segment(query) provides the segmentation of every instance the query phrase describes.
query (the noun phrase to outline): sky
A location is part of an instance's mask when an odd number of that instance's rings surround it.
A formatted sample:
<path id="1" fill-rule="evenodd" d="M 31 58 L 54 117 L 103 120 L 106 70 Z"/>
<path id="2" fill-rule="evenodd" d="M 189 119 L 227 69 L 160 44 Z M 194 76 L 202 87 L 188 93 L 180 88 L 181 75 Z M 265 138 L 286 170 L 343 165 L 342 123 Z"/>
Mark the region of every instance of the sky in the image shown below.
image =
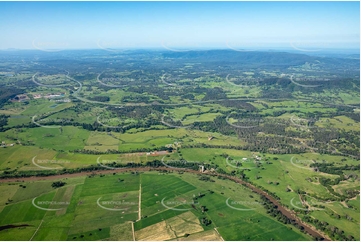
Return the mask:
<path id="1" fill-rule="evenodd" d="M 110 50 L 120 48 L 160 48 L 174 50 L 182 50 L 202 48 L 260 49 L 265 48 L 292 48 L 307 51 L 312 51 L 320 49 L 336 48 L 359 49 L 360 41 L 360 2 L 354 2 L 0 2 L 0 50 L 9 48 L 22 49 L 61 50 L 66 49 L 101 49 Z"/>

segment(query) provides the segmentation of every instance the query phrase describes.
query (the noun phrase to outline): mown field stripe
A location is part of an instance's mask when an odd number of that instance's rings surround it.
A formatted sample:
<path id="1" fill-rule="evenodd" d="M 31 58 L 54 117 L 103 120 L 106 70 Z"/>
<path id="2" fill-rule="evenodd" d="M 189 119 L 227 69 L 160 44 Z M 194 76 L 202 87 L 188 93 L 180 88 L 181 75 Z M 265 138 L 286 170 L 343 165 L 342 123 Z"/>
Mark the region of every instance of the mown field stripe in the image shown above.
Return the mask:
<path id="1" fill-rule="evenodd" d="M 29 241 L 33 241 L 32 240 L 38 231 L 41 226 L 43 222 L 43 220 L 41 220 L 41 222 L 38 227 L 36 231 L 34 233 L 32 237 L 31 237 Z"/>

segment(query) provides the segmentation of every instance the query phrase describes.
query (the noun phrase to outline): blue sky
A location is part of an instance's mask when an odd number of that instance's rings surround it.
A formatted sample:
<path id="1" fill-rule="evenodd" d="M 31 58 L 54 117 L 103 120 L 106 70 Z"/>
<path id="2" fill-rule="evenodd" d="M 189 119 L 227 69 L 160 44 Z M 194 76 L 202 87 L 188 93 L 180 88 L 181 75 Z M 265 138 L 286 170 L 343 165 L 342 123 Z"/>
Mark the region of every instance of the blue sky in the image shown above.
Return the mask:
<path id="1" fill-rule="evenodd" d="M 0 2 L 0 49 L 14 48 L 23 49 L 64 49 L 97 48 L 111 49 L 116 48 L 166 48 L 170 49 L 217 48 L 251 49 L 285 47 L 307 50 L 312 50 L 320 48 L 359 48 L 360 30 L 360 2 L 85 2 Z"/>

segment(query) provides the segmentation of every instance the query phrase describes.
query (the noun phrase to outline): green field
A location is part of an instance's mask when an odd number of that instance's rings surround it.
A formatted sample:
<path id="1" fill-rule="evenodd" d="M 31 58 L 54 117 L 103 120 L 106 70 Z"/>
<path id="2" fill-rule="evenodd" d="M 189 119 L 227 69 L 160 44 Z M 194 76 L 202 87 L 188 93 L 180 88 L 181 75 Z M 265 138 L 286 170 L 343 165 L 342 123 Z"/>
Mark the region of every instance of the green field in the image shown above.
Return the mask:
<path id="1" fill-rule="evenodd" d="M 224 179 L 224 175 L 237 178 L 276 199 L 281 207 L 291 212 L 323 237 L 330 240 L 360 240 L 360 131 L 359 58 L 355 55 L 340 53 L 336 55 L 270 51 L 235 51 L 230 50 L 184 51 L 146 51 L 124 50 L 118 52 L 106 47 L 96 54 L 92 50 L 46 53 L 3 52 L 0 70 L 0 179 L 14 179 L 10 182 L 0 180 L 0 240 L 162 240 L 166 241 L 195 240 L 257 241 L 280 240 L 315 240 L 275 210 L 271 204 L 262 205 L 263 197 L 240 185 Z M 208 173 L 196 175 L 179 170 L 157 172 L 151 169 L 165 167 L 198 170 Z M 64 173 L 68 178 L 56 178 Z M 60 179 L 67 184 L 56 183 Z M 7 225 L 14 228 L 1 229 Z M 106 175 L 98 175 L 105 170 Z"/>
<path id="2" fill-rule="evenodd" d="M 264 208 L 256 202 L 258 196 L 245 188 L 232 182 L 218 179 L 214 182 L 199 182 L 196 175 L 186 174 L 149 172 L 136 175 L 132 174 L 121 174 L 63 179 L 67 184 L 63 187 L 55 189 L 51 187 L 53 180 L 19 183 L 13 183 L 18 189 L 16 193 L 6 191 L 4 187 L 10 185 L 3 183 L 0 188 L 6 196 L 2 199 L 10 199 L 8 203 L 0 213 L 0 226 L 11 224 L 28 224 L 28 227 L 7 229 L 0 231 L 1 238 L 12 240 L 27 240 L 31 238 L 35 240 L 89 240 L 114 239 L 133 240 L 130 223 L 135 221 L 134 226 L 137 237 L 142 230 L 166 220 L 169 225 L 176 226 L 175 222 L 181 218 L 186 219 L 181 226 L 173 229 L 193 231 L 189 219 L 198 223 L 198 230 L 205 231 L 216 228 L 225 240 L 242 240 L 250 237 L 256 239 L 309 240 L 310 237 L 268 217 Z M 237 211 L 226 205 L 226 201 L 229 196 L 234 201 L 243 201 L 243 205 L 234 205 L 240 208 L 251 209 L 246 211 Z M 243 228 L 248 224 L 254 224 L 253 229 L 246 232 L 230 235 L 229 228 Z M 213 222 L 208 226 L 202 225 L 198 221 L 204 215 Z M 189 202 L 195 196 L 202 194 L 193 208 Z M 264 230 L 270 231 L 282 231 L 283 237 L 268 233 L 263 233 Z M 139 190 L 141 186 L 141 209 L 139 215 Z M 207 210 L 203 215 L 199 206 L 206 206 Z M 53 211 L 39 209 L 38 207 L 46 209 L 58 209 Z M 31 203 L 35 197 L 35 203 L 36 207 Z M 162 206 L 162 202 L 168 207 Z M 18 186 L 22 184 L 25 188 Z"/>

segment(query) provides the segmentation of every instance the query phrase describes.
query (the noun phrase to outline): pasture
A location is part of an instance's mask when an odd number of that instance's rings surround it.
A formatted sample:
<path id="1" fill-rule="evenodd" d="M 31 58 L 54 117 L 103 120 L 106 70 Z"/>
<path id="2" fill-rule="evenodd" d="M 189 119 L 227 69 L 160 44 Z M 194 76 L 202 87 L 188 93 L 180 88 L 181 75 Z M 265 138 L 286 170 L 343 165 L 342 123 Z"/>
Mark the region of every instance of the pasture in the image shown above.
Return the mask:
<path id="1" fill-rule="evenodd" d="M 217 179 L 213 182 L 199 181 L 197 175 L 189 174 L 147 172 L 138 174 L 122 173 L 63 179 L 65 186 L 58 188 L 51 187 L 53 180 L 25 182 L 17 182 L 10 185 L 3 183 L 0 187 L 2 194 L 7 194 L 8 203 L 0 213 L 0 226 L 11 224 L 27 224 L 27 227 L 11 228 L 0 231 L 0 237 L 6 239 L 27 240 L 31 239 L 36 240 L 125 240 L 174 239 L 187 240 L 204 235 L 209 238 L 220 240 L 220 236 L 226 240 L 246 240 L 249 236 L 259 239 L 282 238 L 261 231 L 283 231 L 283 239 L 296 240 L 309 240 L 310 237 L 284 225 L 267 216 L 264 208 L 257 203 L 258 196 L 250 191 L 239 185 L 230 181 Z M 235 234 L 229 228 L 244 230 L 246 225 L 252 225 L 252 230 Z M 227 200 L 231 196 L 230 204 L 237 208 L 250 209 L 246 211 L 239 211 L 227 206 Z M 201 217 L 205 217 L 212 221 L 210 225 L 201 224 Z M 4 186 L 17 186 L 16 193 L 12 192 Z M 197 201 L 193 206 L 190 202 L 195 196 Z M 205 206 L 205 212 L 201 212 L 201 206 Z M 132 225 L 135 231 L 133 239 L 132 230 Z"/>

